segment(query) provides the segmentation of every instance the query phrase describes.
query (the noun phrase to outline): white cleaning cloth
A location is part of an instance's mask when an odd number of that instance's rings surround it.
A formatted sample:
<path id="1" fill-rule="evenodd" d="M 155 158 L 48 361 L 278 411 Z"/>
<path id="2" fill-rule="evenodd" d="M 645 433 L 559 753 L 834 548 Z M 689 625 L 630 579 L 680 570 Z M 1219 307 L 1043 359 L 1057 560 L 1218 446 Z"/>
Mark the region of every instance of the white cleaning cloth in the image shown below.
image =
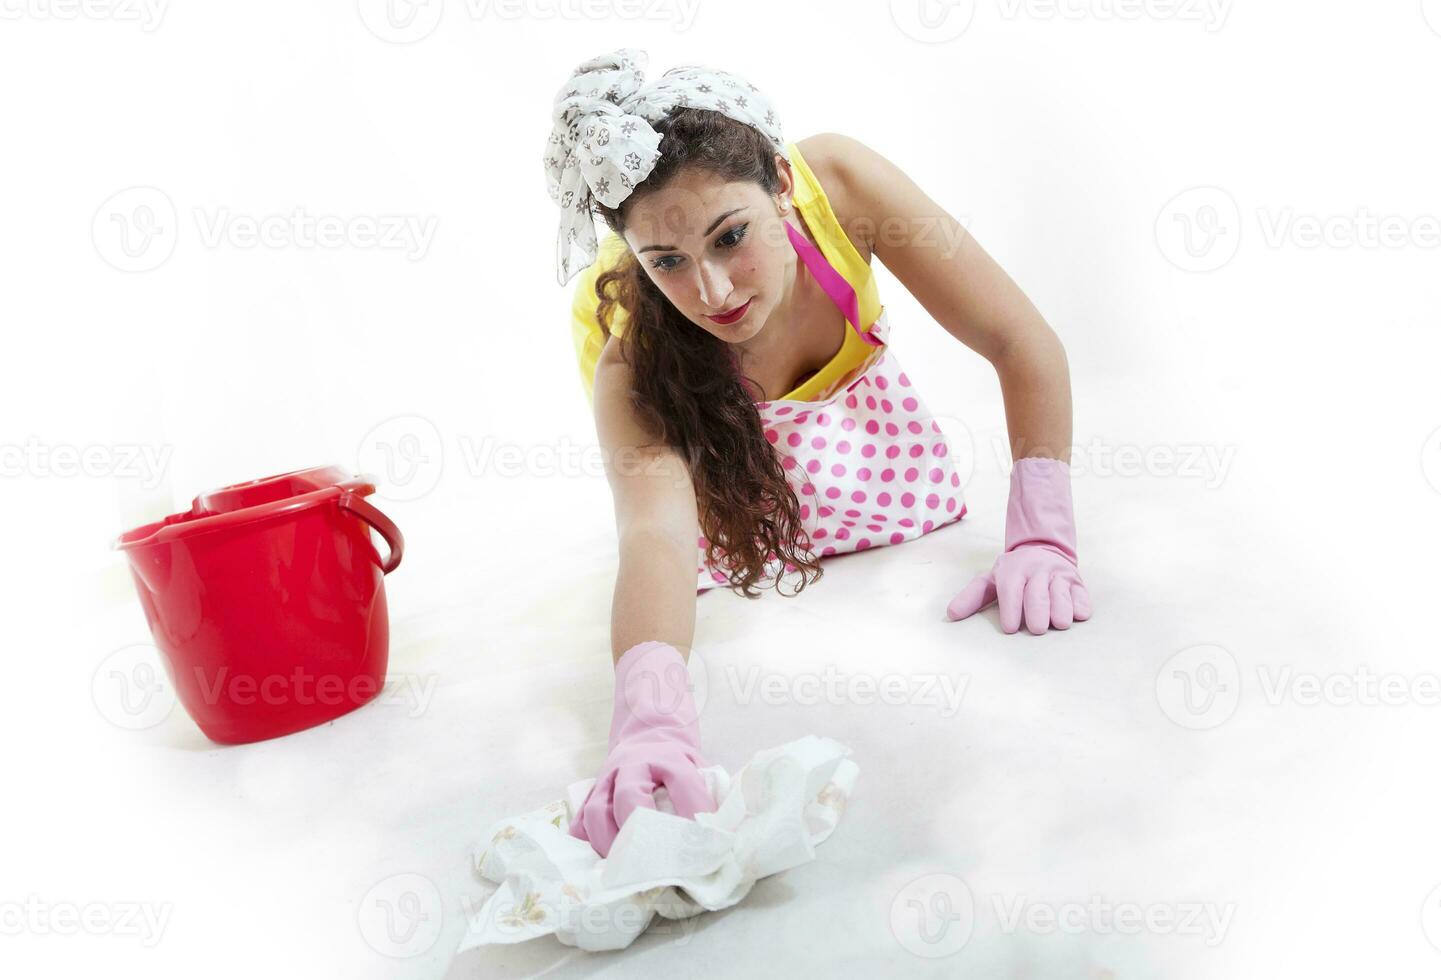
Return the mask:
<path id="1" fill-rule="evenodd" d="M 567 798 L 495 824 L 474 857 L 478 872 L 501 886 L 473 917 L 457 952 L 492 943 L 513 943 L 553 933 L 564 944 L 592 951 L 624 948 L 646 929 L 656 914 L 672 920 L 730 907 L 743 899 L 757 880 L 813 860 L 816 846 L 832 835 L 860 772 L 844 744 L 813 734 L 758 753 L 732 779 L 720 765 L 700 770 L 719 809 L 688 819 L 675 816 L 663 787 L 656 792 L 657 810 L 638 808 L 623 824 L 607 859 L 599 856 L 588 842 L 569 836 L 568 826 L 595 779 L 580 780 L 567 787 Z"/>

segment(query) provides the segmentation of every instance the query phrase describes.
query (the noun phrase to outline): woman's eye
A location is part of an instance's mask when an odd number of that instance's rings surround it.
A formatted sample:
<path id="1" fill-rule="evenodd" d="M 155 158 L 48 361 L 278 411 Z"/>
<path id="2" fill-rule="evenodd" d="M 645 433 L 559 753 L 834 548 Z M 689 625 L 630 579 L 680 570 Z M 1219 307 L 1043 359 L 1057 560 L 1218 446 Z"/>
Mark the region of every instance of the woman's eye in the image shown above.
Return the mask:
<path id="1" fill-rule="evenodd" d="M 723 247 L 730 248 L 738 246 L 744 238 L 748 225 L 743 225 L 731 230 L 717 242 Z"/>
<path id="2" fill-rule="evenodd" d="M 748 228 L 748 224 L 734 228 L 717 240 L 717 246 L 724 248 L 734 248 L 739 246 L 744 239 Z M 679 261 L 678 256 L 666 256 L 652 262 L 652 268 L 664 272 L 674 271 L 676 264 L 663 264 L 673 260 Z"/>

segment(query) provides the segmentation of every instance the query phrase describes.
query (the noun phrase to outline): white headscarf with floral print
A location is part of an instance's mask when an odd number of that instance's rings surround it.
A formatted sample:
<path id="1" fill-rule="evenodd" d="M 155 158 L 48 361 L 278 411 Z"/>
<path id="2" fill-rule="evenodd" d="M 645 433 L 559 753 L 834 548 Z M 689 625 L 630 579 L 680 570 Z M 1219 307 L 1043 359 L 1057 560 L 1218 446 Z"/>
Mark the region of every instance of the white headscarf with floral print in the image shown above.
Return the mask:
<path id="1" fill-rule="evenodd" d="M 558 282 L 563 285 L 594 261 L 599 250 L 592 209 L 595 199 L 614 209 L 649 175 L 659 157 L 660 134 L 651 128 L 677 107 L 712 109 L 757 129 L 769 139 L 786 161 L 790 160 L 777 113 L 769 99 L 755 86 L 730 72 L 695 66 L 675 67 L 648 85 L 644 85 L 647 56 L 642 49 L 622 48 L 581 63 L 557 94 L 544 161 L 548 192 L 561 210 L 557 244 Z"/>

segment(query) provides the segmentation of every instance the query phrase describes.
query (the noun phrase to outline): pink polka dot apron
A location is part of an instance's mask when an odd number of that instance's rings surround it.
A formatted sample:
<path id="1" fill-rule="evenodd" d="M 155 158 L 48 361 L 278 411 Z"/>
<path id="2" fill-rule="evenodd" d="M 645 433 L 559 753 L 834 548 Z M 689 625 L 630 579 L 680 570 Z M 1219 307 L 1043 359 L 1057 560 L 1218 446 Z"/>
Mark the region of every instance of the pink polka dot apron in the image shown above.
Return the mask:
<path id="1" fill-rule="evenodd" d="M 947 439 L 886 342 L 890 331 L 884 307 L 867 332 L 859 326 L 859 304 L 854 288 L 794 226 L 785 223 L 790 240 L 815 279 L 861 337 L 874 348 L 862 363 L 811 400 L 778 400 L 756 403 L 765 436 L 777 453 L 800 503 L 799 516 L 814 553 L 822 558 L 911 540 L 964 516 L 966 509 Z M 707 539 L 698 537 L 698 591 L 728 584 L 726 573 L 706 562 Z M 780 566 L 774 555 L 760 586 L 773 584 Z"/>

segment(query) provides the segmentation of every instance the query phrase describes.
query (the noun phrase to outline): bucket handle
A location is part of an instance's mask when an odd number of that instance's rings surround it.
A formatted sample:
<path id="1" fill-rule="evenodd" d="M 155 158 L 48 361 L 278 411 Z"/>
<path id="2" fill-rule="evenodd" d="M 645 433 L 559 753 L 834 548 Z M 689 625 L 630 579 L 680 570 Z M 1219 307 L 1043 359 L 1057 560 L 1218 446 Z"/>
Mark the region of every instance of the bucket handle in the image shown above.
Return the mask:
<path id="1" fill-rule="evenodd" d="M 387 574 L 394 570 L 401 562 L 404 549 L 404 540 L 400 531 L 391 520 L 357 493 L 346 491 L 341 494 L 338 500 L 339 507 L 356 515 L 377 531 L 385 540 L 389 549 L 389 554 L 382 566 L 382 572 Z"/>

